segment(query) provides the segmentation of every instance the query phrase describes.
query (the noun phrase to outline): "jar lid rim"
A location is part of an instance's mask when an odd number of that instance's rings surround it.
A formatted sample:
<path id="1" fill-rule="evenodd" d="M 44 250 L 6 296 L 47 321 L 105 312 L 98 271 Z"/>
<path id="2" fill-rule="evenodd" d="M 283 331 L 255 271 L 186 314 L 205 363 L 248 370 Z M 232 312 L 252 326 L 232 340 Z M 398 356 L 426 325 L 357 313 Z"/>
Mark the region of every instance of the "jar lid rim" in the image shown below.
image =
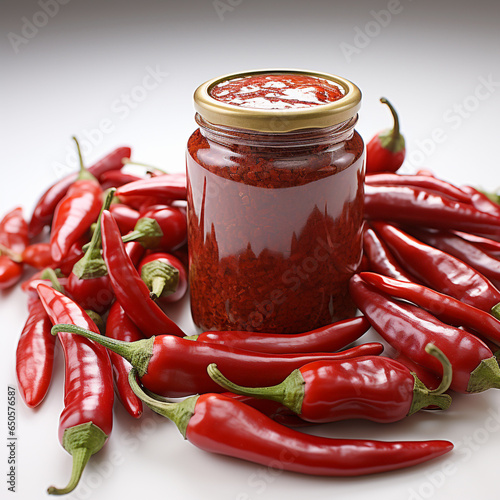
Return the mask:
<path id="1" fill-rule="evenodd" d="M 344 122 L 355 116 L 360 108 L 361 102 L 361 90 L 350 81 L 339 76 L 323 72 L 285 68 L 262 69 L 238 72 L 219 76 L 204 83 L 197 88 L 194 94 L 194 108 L 206 121 L 214 124 L 263 132 L 278 133 L 310 128 L 324 128 Z M 295 74 L 316 77 L 331 81 L 343 90 L 344 96 L 335 101 L 311 107 L 286 109 L 263 109 L 238 106 L 220 101 L 211 96 L 211 90 L 218 84 L 225 81 L 260 74 Z"/>

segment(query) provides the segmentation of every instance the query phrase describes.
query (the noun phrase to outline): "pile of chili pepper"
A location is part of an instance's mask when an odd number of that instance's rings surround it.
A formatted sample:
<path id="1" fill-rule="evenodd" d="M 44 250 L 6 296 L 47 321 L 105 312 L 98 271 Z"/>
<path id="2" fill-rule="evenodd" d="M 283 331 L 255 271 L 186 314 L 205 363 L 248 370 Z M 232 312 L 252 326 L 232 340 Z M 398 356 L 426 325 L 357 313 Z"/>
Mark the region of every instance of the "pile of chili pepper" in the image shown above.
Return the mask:
<path id="1" fill-rule="evenodd" d="M 168 305 L 181 299 L 187 291 L 186 249 L 187 231 L 185 210 L 181 201 L 174 207 L 172 200 L 185 200 L 185 178 L 181 175 L 168 175 L 157 171 L 134 175 L 126 171 L 131 152 L 130 147 L 119 147 L 90 167 L 85 167 L 78 142 L 74 137 L 80 163 L 79 173 L 67 176 L 48 188 L 37 203 L 30 220 L 26 221 L 20 206 L 9 212 L 0 223 L 0 289 L 10 289 L 31 269 L 37 271 L 22 283 L 21 287 L 28 297 L 28 316 L 20 336 L 16 353 L 16 369 L 20 395 L 31 409 L 41 404 L 50 387 L 55 349 L 60 343 L 65 356 L 65 394 L 59 429 L 59 441 L 73 457 L 73 470 L 67 486 L 62 488 L 50 487 L 48 493 L 63 494 L 72 491 L 77 485 L 86 463 L 106 442 L 112 430 L 114 389 L 128 412 L 137 419 L 142 414 L 142 403 L 132 391 L 128 382 L 129 365 L 121 356 L 110 356 L 107 351 L 96 343 L 64 332 L 55 337 L 50 332 L 54 324 L 67 323 L 121 340 L 134 341 L 155 333 L 183 334 L 165 312 Z M 134 195 L 135 205 L 129 205 L 117 196 L 117 188 L 139 184 L 154 176 L 162 183 L 162 194 Z"/>
<path id="2" fill-rule="evenodd" d="M 49 389 L 55 350 L 60 343 L 65 357 L 65 393 L 59 428 L 59 441 L 73 458 L 73 471 L 66 487 L 49 487 L 49 494 L 65 494 L 75 489 L 89 459 L 105 445 L 112 431 L 114 391 L 130 416 L 140 418 L 145 406 L 174 421 L 183 436 L 201 449 L 310 475 L 351 476 L 394 470 L 427 461 L 450 451 L 454 445 L 447 441 L 388 442 L 323 438 L 306 434 L 291 428 L 360 417 L 385 424 L 406 418 L 420 410 L 449 408 L 451 400 L 448 390 L 466 395 L 500 387 L 500 369 L 496 358 L 500 340 L 500 205 L 470 186 L 459 187 L 437 178 L 428 171 L 412 175 L 395 173 L 404 160 L 405 148 L 395 108 L 384 98 L 395 119 L 393 130 L 376 135 L 367 147 L 363 267 L 350 278 L 350 294 L 362 315 L 297 335 L 235 331 L 184 332 L 168 315 L 188 289 L 186 200 L 186 177 L 152 168 L 137 173 L 130 171 L 131 148 L 120 147 L 87 169 L 76 141 L 81 170 L 56 182 L 41 196 L 29 221 L 25 221 L 20 206 L 7 214 L 0 223 L 0 289 L 9 289 L 26 276 L 21 286 L 28 299 L 28 314 L 16 351 L 16 368 L 20 393 L 29 408 L 41 404 Z M 363 336 L 371 327 L 392 349 L 391 357 L 384 355 L 382 343 L 362 343 Z M 167 398 L 188 397 L 180 403 Z"/>

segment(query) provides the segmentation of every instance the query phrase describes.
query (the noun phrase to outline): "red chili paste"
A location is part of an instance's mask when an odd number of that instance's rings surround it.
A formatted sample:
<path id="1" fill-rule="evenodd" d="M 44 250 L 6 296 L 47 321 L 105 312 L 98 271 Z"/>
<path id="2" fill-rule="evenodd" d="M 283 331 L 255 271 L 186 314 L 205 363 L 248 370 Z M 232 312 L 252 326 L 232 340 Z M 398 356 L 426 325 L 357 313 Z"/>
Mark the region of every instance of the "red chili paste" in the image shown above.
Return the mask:
<path id="1" fill-rule="evenodd" d="M 241 107 L 261 109 L 295 109 L 312 107 L 336 101 L 344 96 L 343 90 L 331 81 L 313 76 L 298 74 L 259 74 L 255 75 L 227 80 L 217 84 L 210 91 L 210 96 L 219 101 Z"/>
<path id="2" fill-rule="evenodd" d="M 236 129 L 224 129 L 224 133 L 198 118 L 202 126 L 189 138 L 187 161 L 191 307 L 194 321 L 202 330 L 244 330 L 289 333 L 304 332 L 354 315 L 355 307 L 349 296 L 347 283 L 360 264 L 362 249 L 361 231 L 363 215 L 363 140 L 353 128 L 355 119 L 328 130 L 319 129 L 282 134 L 267 141 L 269 135 Z"/>

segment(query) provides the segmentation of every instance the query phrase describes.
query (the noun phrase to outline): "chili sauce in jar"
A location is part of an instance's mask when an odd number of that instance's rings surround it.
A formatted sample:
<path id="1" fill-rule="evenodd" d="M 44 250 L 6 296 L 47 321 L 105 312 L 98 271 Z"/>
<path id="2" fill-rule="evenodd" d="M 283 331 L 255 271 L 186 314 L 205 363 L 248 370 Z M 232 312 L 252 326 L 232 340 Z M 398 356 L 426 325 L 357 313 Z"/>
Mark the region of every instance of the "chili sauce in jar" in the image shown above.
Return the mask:
<path id="1" fill-rule="evenodd" d="M 191 307 L 194 322 L 201 330 L 239 330 L 280 333 L 298 333 L 308 331 L 354 315 L 356 309 L 348 293 L 348 281 L 361 263 L 362 252 L 364 146 L 361 136 L 354 130 L 361 99 L 360 89 L 346 79 L 325 73 L 293 70 L 260 70 L 222 76 L 206 82 L 195 91 L 194 98 L 198 128 L 189 138 L 187 156 L 188 193 L 188 234 Z"/>

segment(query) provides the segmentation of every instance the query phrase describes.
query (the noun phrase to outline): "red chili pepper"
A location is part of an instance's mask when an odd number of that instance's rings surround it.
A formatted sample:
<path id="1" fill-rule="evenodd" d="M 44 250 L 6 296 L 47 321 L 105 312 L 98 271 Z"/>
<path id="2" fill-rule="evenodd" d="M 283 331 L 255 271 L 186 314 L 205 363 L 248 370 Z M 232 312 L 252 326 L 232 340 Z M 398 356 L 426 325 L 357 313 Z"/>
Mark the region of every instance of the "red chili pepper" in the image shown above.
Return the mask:
<path id="1" fill-rule="evenodd" d="M 394 221 L 410 225 L 443 229 L 452 229 L 484 235 L 493 235 L 500 236 L 500 218 L 477 210 L 471 205 L 459 202 L 443 195 L 419 188 L 407 186 L 377 186 L 365 185 L 365 217 L 369 219 Z"/>
<path id="2" fill-rule="evenodd" d="M 461 189 L 465 192 L 469 194 L 470 198 L 470 203 L 478 210 L 495 216 L 500 217 L 500 205 L 491 200 L 487 195 L 478 190 L 471 186 L 461 186 Z"/>
<path id="3" fill-rule="evenodd" d="M 171 207 L 164 205 L 154 205 L 141 213 L 141 217 L 137 222 L 133 231 L 123 237 L 123 242 L 138 241 L 146 248 L 152 250 L 171 251 L 181 247 L 187 242 L 187 224 L 185 211 L 175 207 Z"/>
<path id="4" fill-rule="evenodd" d="M 387 99 L 381 97 L 380 102 L 386 104 L 389 108 L 393 117 L 394 124 L 392 129 L 383 131 L 372 138 L 366 147 L 366 170 L 367 174 L 378 172 L 396 172 L 403 163 L 405 156 L 405 141 L 403 136 L 400 132 L 399 119 L 395 109 Z"/>
<path id="5" fill-rule="evenodd" d="M 53 262 L 50 250 L 50 243 L 36 243 L 26 247 L 22 254 L 22 259 L 23 263 L 35 268 L 39 270 L 42 270 L 53 265 Z"/>
<path id="6" fill-rule="evenodd" d="M 130 199 L 135 200 L 138 198 L 146 199 L 147 198 L 154 198 L 157 203 L 167 203 L 173 200 L 186 200 L 187 192 L 186 181 L 186 177 L 184 173 L 178 173 L 163 175 L 130 183 L 118 188 L 116 195 L 122 203 L 130 204 Z"/>
<path id="7" fill-rule="evenodd" d="M 487 312 L 476 308 L 452 297 L 438 292 L 419 284 L 402 282 L 373 273 L 361 273 L 360 277 L 379 291 L 398 299 L 406 300 L 425 309 L 445 323 L 469 328 L 500 345 L 500 321 Z"/>
<path id="8" fill-rule="evenodd" d="M 221 395 L 241 402 L 257 410 L 273 420 L 288 427 L 304 427 L 314 425 L 310 422 L 307 422 L 296 415 L 290 409 L 283 405 L 274 401 L 267 399 L 260 399 L 249 396 L 240 395 L 229 392 L 220 393 Z"/>
<path id="9" fill-rule="evenodd" d="M 136 269 L 144 255 L 145 251 L 144 247 L 139 243 L 135 242 L 125 243 L 124 247 L 127 254 Z"/>
<path id="10" fill-rule="evenodd" d="M 164 333 L 175 335 L 184 336 L 182 331 L 159 307 L 150 297 L 149 289 L 136 270 L 124 247 L 118 227 L 111 214 L 105 210 L 102 214 L 101 227 L 102 233 L 103 256 L 106 263 L 112 287 L 117 299 L 129 317 L 141 331 L 144 335 L 149 336 Z"/>
<path id="11" fill-rule="evenodd" d="M 142 415 L 143 407 L 141 400 L 134 394 L 128 382 L 128 374 L 131 368 L 130 363 L 121 356 L 115 353 L 110 351 L 109 355 L 112 365 L 116 392 L 125 409 L 133 418 L 138 418 Z M 110 309 L 106 324 L 106 336 L 114 339 L 128 342 L 132 342 L 140 340 L 144 338 L 138 329 L 130 320 L 118 302 L 115 302 Z"/>
<path id="12" fill-rule="evenodd" d="M 183 436 L 200 449 L 242 459 L 278 469 L 320 476 L 354 476 L 381 472 L 410 466 L 439 456 L 451 450 L 453 446 L 449 441 L 389 442 L 325 438 L 305 434 L 276 423 L 258 411 L 237 400 L 218 394 L 208 394 L 191 397 L 180 403 L 168 403 L 160 402 L 146 395 L 140 388 L 135 379 L 136 375 L 132 369 L 129 376 L 130 383 L 135 393 L 154 411 L 172 420 L 177 426 Z"/>
<path id="13" fill-rule="evenodd" d="M 94 231 L 88 248 L 85 254 L 74 266 L 68 278 L 68 283 L 67 290 L 72 298 L 81 306 L 85 309 L 89 309 L 101 314 L 108 310 L 115 298 L 109 277 L 106 264 L 101 255 L 101 227 L 100 223 L 102 211 L 108 209 L 113 198 L 115 190 L 113 187 L 108 192 L 104 202 Z"/>
<path id="14" fill-rule="evenodd" d="M 443 393 L 449 388 L 452 376 L 450 363 L 439 349 L 430 344 L 426 347 L 426 351 L 438 359 L 443 365 L 443 379 L 437 390 L 431 391 L 406 366 L 388 357 L 366 356 L 349 360 L 333 361 L 318 361 L 307 364 L 295 370 L 285 379 L 277 385 L 266 387 L 243 387 L 228 380 L 214 364 L 209 365 L 208 372 L 212 379 L 225 389 L 238 394 L 273 400 L 286 406 L 304 420 L 315 423 L 321 423 L 360 418 L 382 423 L 396 422 L 430 405 L 437 406 L 444 410 L 451 405 L 451 397 Z"/>
<path id="15" fill-rule="evenodd" d="M 138 271 L 151 292 L 151 297 L 156 300 L 162 303 L 170 303 L 178 301 L 185 295 L 188 286 L 187 273 L 181 261 L 174 256 L 163 252 L 148 254 L 140 263 L 138 267 Z"/>
<path id="16" fill-rule="evenodd" d="M 88 238 L 86 234 L 85 234 L 76 241 L 70 248 L 67 254 L 63 260 L 57 264 L 63 275 L 67 276 L 71 273 L 74 266 L 84 255 L 85 253 L 83 249 L 84 245 L 88 242 Z"/>
<path id="17" fill-rule="evenodd" d="M 385 243 L 379 237 L 375 231 L 370 227 L 366 225 L 363 235 L 363 247 L 364 255 L 368 258 L 370 270 L 403 281 L 416 281 L 397 261 Z"/>
<path id="18" fill-rule="evenodd" d="M 140 217 L 140 215 L 138 211 L 127 205 L 119 203 L 114 203 L 110 206 L 109 210 L 115 219 L 122 234 L 128 233 L 132 231 Z"/>
<path id="19" fill-rule="evenodd" d="M 387 173 L 381 173 L 379 174 L 367 175 L 365 179 L 366 184 L 374 186 L 406 186 L 425 189 L 426 190 L 435 192 L 464 203 L 471 203 L 471 195 L 463 191 L 457 187 L 445 181 L 426 175 L 406 175 Z"/>
<path id="20" fill-rule="evenodd" d="M 66 196 L 68 190 L 71 186 L 78 178 L 78 173 L 73 173 L 58 181 L 47 190 L 38 201 L 29 224 L 29 236 L 33 237 L 41 233 L 44 227 L 51 223 L 57 206 L 62 199 Z M 122 158 L 130 158 L 132 150 L 128 147 L 119 147 L 93 165 L 88 169 L 91 174 L 99 179 L 107 171 L 123 168 Z"/>
<path id="21" fill-rule="evenodd" d="M 471 243 L 447 231 L 432 231 L 421 230 L 417 228 L 411 228 L 409 232 L 421 241 L 431 246 L 456 257 L 476 270 L 488 279 L 495 287 L 500 288 L 500 261 L 492 257 Z"/>
<path id="22" fill-rule="evenodd" d="M 242 385 L 266 385 L 278 383 L 292 371 L 307 363 L 321 359 L 327 360 L 346 359 L 366 355 L 379 355 L 383 349 L 380 343 L 364 344 L 339 353 L 283 354 L 266 354 L 220 345 L 191 341 L 171 335 L 162 335 L 131 343 L 117 341 L 71 325 L 56 325 L 52 333 L 62 331 L 75 333 L 86 337 L 125 357 L 139 372 L 143 383 L 148 389 L 165 397 L 182 397 L 198 393 L 222 392 L 221 388 L 207 375 L 207 366 L 214 361 L 229 376 Z"/>
<path id="23" fill-rule="evenodd" d="M 465 303 L 486 311 L 500 303 L 500 293 L 488 279 L 471 267 L 455 257 L 421 242 L 399 229 L 386 223 L 376 222 L 373 227 L 389 247 L 400 263 L 404 263 L 407 270 L 424 284 L 438 291 L 456 298 Z"/>
<path id="24" fill-rule="evenodd" d="M 496 258 L 500 258 L 500 242 L 488 238 L 459 231 L 452 231 L 452 233 L 469 242 L 473 244 L 491 256 Z"/>
<path id="25" fill-rule="evenodd" d="M 143 178 L 139 176 L 124 172 L 121 170 L 114 170 L 103 173 L 99 180 L 103 191 L 113 187 L 115 188 L 120 187 L 131 182 L 142 180 Z"/>
<path id="26" fill-rule="evenodd" d="M 47 393 L 51 380 L 53 365 L 55 343 L 56 339 L 51 333 L 52 324 L 41 302 L 38 297 L 28 300 L 28 316 L 17 345 L 16 356 L 16 372 L 20 393 L 27 406 L 35 407 L 41 403 Z"/>
<path id="27" fill-rule="evenodd" d="M 52 494 L 64 494 L 73 490 L 77 485 L 85 466 L 91 455 L 99 451 L 107 440 L 112 429 L 113 383 L 111 365 L 106 350 L 95 343 L 62 331 L 58 334 L 65 356 L 65 407 L 60 417 L 59 426 L 59 439 L 62 445 L 73 457 L 73 468 L 70 481 L 64 489 L 49 487 L 48 492 Z M 81 307 L 66 296 L 45 285 L 39 285 L 38 290 L 40 298 L 53 324 L 63 322 L 91 330 L 94 334 L 99 335 L 98 328 Z"/>
<path id="28" fill-rule="evenodd" d="M 441 322 L 435 317 L 423 309 L 407 303 L 394 300 L 379 292 L 356 274 L 350 280 L 350 292 L 358 308 L 363 312 L 374 328 L 393 348 L 402 353 L 415 362 L 420 364 L 437 375 L 442 376 L 442 367 L 438 361 L 424 351 L 426 345 L 430 342 L 441 350 L 450 361 L 453 371 L 451 387 L 455 391 L 465 393 L 481 392 L 489 388 L 500 388 L 500 369 L 496 360 L 489 348 L 480 340 L 464 331 Z"/>
<path id="29" fill-rule="evenodd" d="M 0 255 L 0 290 L 4 290 L 9 288 L 15 285 L 21 278 L 23 270 L 23 265 L 17 262 L 14 262 L 11 258 L 6 255 Z"/>
<path id="30" fill-rule="evenodd" d="M 428 388 L 432 390 L 436 389 L 440 386 L 442 382 L 439 376 L 434 374 L 417 363 L 416 363 L 401 353 L 396 353 L 393 358 L 395 360 L 407 367 L 410 371 L 414 373 L 417 378 Z"/>
<path id="31" fill-rule="evenodd" d="M 56 264 L 62 261 L 68 253 L 71 246 L 83 235 L 88 231 L 92 223 L 97 219 L 102 203 L 101 199 L 102 191 L 95 177 L 90 174 L 84 167 L 78 143 L 75 138 L 80 158 L 80 162 L 81 168 L 79 177 L 71 186 L 64 197 L 57 206 L 54 215 L 54 219 L 50 238 L 51 252 L 53 260 Z"/>
<path id="32" fill-rule="evenodd" d="M 21 254 L 29 243 L 28 232 L 28 226 L 23 216 L 23 211 L 21 207 L 17 207 L 6 214 L 0 222 L 0 245 L 4 246 L 16 254 Z"/>
<path id="33" fill-rule="evenodd" d="M 281 354 L 296 353 L 334 352 L 345 347 L 359 338 L 371 327 L 367 319 L 362 316 L 331 324 L 302 334 L 283 334 L 261 333 L 242 331 L 208 331 L 195 336 L 184 338 L 214 344 L 220 344 L 235 348 L 244 349 L 257 352 Z"/>

